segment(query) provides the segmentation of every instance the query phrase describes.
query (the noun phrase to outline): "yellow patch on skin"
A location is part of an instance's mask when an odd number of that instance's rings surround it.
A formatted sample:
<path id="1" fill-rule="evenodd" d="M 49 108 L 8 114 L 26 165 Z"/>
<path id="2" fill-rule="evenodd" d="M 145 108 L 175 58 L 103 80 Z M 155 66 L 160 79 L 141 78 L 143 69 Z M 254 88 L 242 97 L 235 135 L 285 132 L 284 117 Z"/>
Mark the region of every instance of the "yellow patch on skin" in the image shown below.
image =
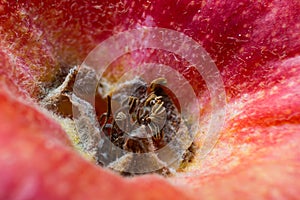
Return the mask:
<path id="1" fill-rule="evenodd" d="M 82 156 L 87 160 L 91 162 L 96 163 L 96 159 L 91 155 L 87 152 L 84 151 L 82 147 L 82 142 L 81 144 L 80 138 L 76 130 L 75 123 L 74 121 L 69 118 L 63 118 L 58 116 L 54 114 L 52 114 L 53 118 L 59 123 L 68 136 L 72 143 L 74 147 L 79 153 Z"/>

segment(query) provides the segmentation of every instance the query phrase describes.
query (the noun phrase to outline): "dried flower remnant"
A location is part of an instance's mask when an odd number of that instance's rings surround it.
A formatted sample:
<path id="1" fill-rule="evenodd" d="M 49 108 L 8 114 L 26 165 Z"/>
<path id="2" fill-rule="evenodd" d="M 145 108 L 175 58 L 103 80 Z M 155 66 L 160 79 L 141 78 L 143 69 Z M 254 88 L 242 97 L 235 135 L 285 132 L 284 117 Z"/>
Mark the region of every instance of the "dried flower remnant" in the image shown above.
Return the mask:
<path id="1" fill-rule="evenodd" d="M 89 159 L 93 159 L 98 164 L 112 169 L 123 175 L 133 175 L 149 173 L 156 173 L 164 175 L 170 175 L 186 166 L 193 158 L 196 146 L 192 143 L 187 147 L 185 141 L 179 140 L 190 140 L 189 129 L 181 115 L 181 110 L 179 102 L 174 93 L 166 86 L 168 81 L 164 78 L 158 78 L 149 83 L 138 77 L 131 80 L 120 83 L 111 91 L 107 97 L 107 108 L 106 112 L 102 113 L 97 112 L 97 106 L 103 107 L 104 100 L 100 105 L 96 103 L 96 109 L 83 97 L 76 96 L 72 89 L 75 77 L 78 69 L 75 66 L 70 72 L 61 86 L 51 92 L 42 102 L 47 107 L 51 105 L 59 104 L 62 97 L 68 97 L 73 106 L 73 112 L 79 113 L 79 115 L 73 113 L 72 118 L 80 127 L 77 127 L 77 135 L 79 139 L 75 145 L 85 153 Z M 179 155 L 179 162 L 170 166 L 170 160 L 174 157 Z M 94 80 L 93 76 L 93 72 L 87 69 L 86 76 L 91 76 L 90 80 Z M 156 152 L 163 148 L 168 149 L 166 154 Z M 98 83 L 98 91 L 102 91 L 101 87 L 107 83 Z M 185 148 L 184 152 L 180 150 L 178 154 L 168 152 L 175 151 Z M 178 132 L 188 137 L 177 137 Z M 143 155 L 141 163 L 141 158 L 136 158 L 138 154 Z M 97 101 L 101 94 L 95 94 Z M 153 170 L 147 170 L 149 164 Z M 146 168 L 145 173 L 142 168 Z"/>
<path id="2" fill-rule="evenodd" d="M 120 84 L 111 94 L 107 96 L 107 112 L 103 113 L 99 118 L 99 122 L 101 125 L 101 129 L 106 137 L 111 141 L 111 145 L 129 152 L 124 155 L 115 155 L 113 163 L 109 164 L 110 168 L 117 169 L 122 175 L 133 175 L 133 172 L 129 172 L 128 168 L 136 168 L 132 165 L 138 165 L 134 158 L 135 154 L 145 154 L 145 160 L 149 159 L 152 165 L 156 163 L 162 163 L 163 167 L 157 169 L 155 172 L 165 175 L 169 175 L 178 169 L 168 166 L 164 159 L 171 159 L 164 156 L 158 156 L 155 152 L 169 145 L 167 148 L 177 148 L 169 144 L 176 136 L 180 128 L 187 132 L 188 129 L 181 120 L 180 106 L 178 106 L 175 95 L 165 86 L 167 83 L 166 79 L 162 78 L 155 79 L 149 84 L 139 78 L 134 79 Z M 180 161 L 180 166 L 185 166 L 181 163 L 186 163 L 191 161 L 195 150 L 193 142 L 183 155 Z M 115 113 L 112 113 L 112 99 L 115 102 L 122 102 L 117 107 Z M 107 153 L 100 150 L 99 156 L 102 161 Z M 119 151 L 111 151 L 111 153 L 115 153 Z"/>

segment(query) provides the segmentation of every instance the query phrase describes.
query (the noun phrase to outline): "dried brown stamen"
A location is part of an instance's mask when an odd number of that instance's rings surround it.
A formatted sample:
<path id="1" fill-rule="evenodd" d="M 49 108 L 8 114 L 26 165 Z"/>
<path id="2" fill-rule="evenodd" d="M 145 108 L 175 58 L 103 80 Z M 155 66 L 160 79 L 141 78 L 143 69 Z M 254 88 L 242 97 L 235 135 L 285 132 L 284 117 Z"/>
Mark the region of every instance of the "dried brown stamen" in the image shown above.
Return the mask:
<path id="1" fill-rule="evenodd" d="M 157 83 L 165 83 L 165 81 L 161 78 L 153 81 L 149 86 L 145 83 L 134 90 L 125 101 L 123 100 L 121 104 L 122 107 L 116 111 L 115 118 L 112 116 L 111 101 L 114 97 L 113 95 L 107 97 L 107 112 L 101 115 L 100 118 L 101 120 L 105 115 L 106 121 L 100 120 L 102 130 L 107 137 L 109 137 L 112 143 L 122 149 L 134 153 L 151 153 L 164 147 L 165 146 L 176 137 L 176 132 L 179 130 L 181 121 L 181 115 L 180 111 L 173 101 L 174 97 L 170 97 L 170 91 L 166 91 L 163 86 Z M 192 156 L 188 152 L 192 151 L 191 147 L 183 157 L 190 160 Z M 159 173 L 162 171 L 166 174 L 167 165 L 163 170 L 158 170 L 155 172 Z M 114 163 L 119 167 L 123 166 L 119 163 Z M 125 91 L 121 89 L 121 93 Z"/>

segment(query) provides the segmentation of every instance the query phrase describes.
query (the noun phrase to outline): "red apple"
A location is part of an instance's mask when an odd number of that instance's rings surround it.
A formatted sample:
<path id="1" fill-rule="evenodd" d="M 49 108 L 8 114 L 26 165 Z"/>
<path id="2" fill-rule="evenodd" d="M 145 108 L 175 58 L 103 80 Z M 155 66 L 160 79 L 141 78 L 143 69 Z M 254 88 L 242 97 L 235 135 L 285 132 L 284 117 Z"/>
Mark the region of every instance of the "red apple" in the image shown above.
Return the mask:
<path id="1" fill-rule="evenodd" d="M 208 198 L 213 199 L 298 199 L 300 189 L 299 178 L 300 138 L 296 136 L 300 129 L 300 18 L 298 12 L 300 5 L 299 1 L 201 1 L 168 1 L 124 1 L 67 1 L 57 2 L 47 1 L 1 2 L 0 9 L 1 58 L 0 79 L 0 145 L 0 199 L 100 199 L 161 199 L 165 198 L 194 199 Z M 227 115 L 221 138 L 211 153 L 203 160 L 196 156 L 193 162 L 181 173 L 166 179 L 153 175 L 125 179 L 86 161 L 74 151 L 64 132 L 56 123 L 48 112 L 38 107 L 35 103 L 48 93 L 49 89 L 56 87 L 67 69 L 81 62 L 96 45 L 113 34 L 141 26 L 163 27 L 183 32 L 197 41 L 210 53 L 222 75 L 227 95 Z M 137 52 L 126 57 L 127 60 L 162 59 L 157 52 L 150 56 Z M 199 94 L 204 95 L 207 91 L 201 79 L 197 85 Z"/>

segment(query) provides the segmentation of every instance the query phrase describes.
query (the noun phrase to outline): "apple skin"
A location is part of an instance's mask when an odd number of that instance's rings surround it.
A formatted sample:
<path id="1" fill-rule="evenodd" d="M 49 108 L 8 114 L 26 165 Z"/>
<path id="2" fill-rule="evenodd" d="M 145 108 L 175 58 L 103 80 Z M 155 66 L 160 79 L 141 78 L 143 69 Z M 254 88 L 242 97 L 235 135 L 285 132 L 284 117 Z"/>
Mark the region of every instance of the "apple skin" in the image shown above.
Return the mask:
<path id="1" fill-rule="evenodd" d="M 299 177 L 300 155 L 298 134 L 300 130 L 300 20 L 298 12 L 300 5 L 299 1 L 198 1 L 176 1 L 166 0 L 149 3 L 145 1 L 127 1 L 123 4 L 112 1 L 64 1 L 60 2 L 40 1 L 3 3 L 0 7 L 1 37 L 1 57 L 0 80 L 1 86 L 0 141 L 1 145 L 0 162 L 0 183 L 0 199 L 50 198 L 94 199 L 99 198 L 116 199 L 161 198 L 232 199 L 298 199 L 300 190 Z M 80 63 L 96 45 L 114 33 L 141 26 L 158 26 L 181 31 L 195 39 L 210 53 L 222 75 L 228 99 L 227 118 L 220 140 L 206 160 L 195 159 L 185 172 L 167 180 L 152 175 L 126 180 L 86 162 L 72 150 L 62 130 L 47 115 L 28 105 L 45 94 L 56 78 L 64 68 Z M 138 53 L 131 59 L 144 60 L 143 55 Z M 200 83 L 199 88 L 200 95 L 206 92 Z M 180 186 L 174 187 L 167 181 Z M 182 188 L 190 192 L 182 192 Z"/>

